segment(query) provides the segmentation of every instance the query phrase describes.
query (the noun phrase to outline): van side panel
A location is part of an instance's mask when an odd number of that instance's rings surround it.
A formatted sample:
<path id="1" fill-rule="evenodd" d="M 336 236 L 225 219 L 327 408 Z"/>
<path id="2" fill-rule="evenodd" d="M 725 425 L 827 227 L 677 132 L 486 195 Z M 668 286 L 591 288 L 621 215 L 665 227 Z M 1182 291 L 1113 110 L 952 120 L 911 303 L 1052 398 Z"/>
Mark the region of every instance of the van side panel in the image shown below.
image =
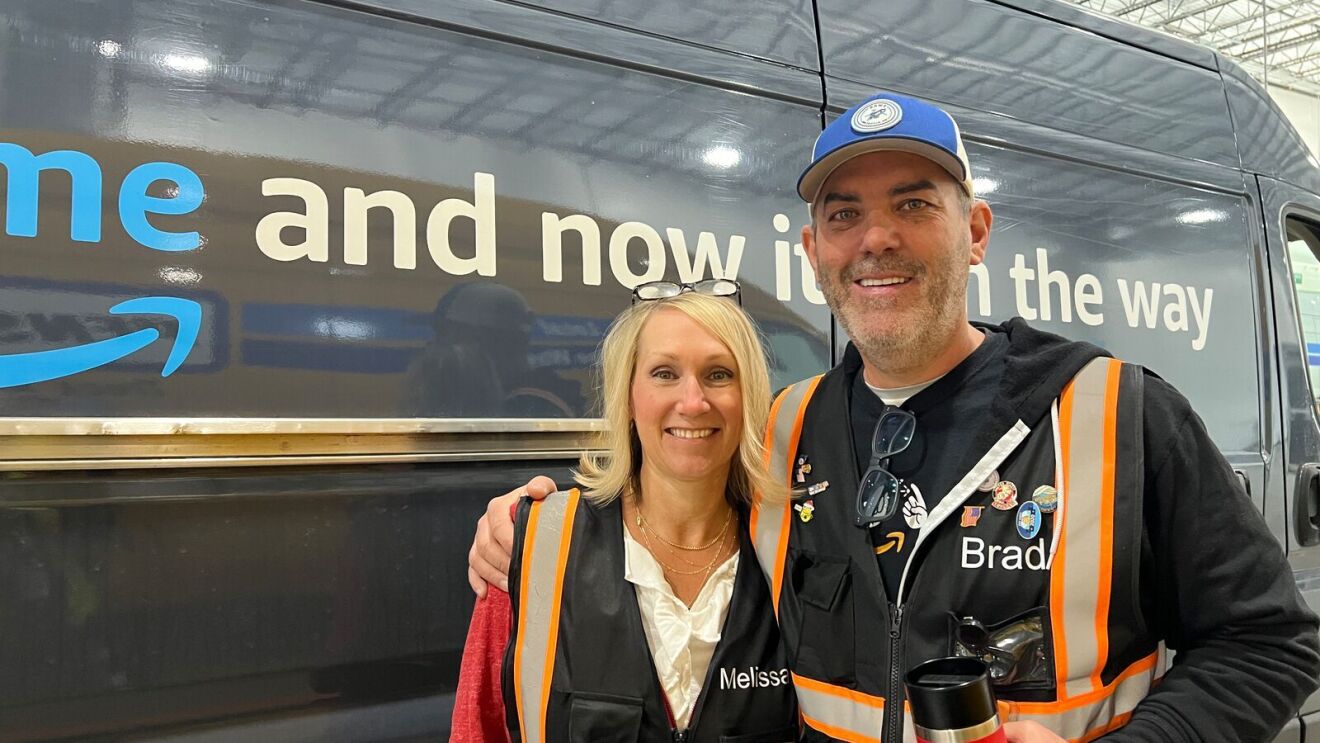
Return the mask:
<path id="1" fill-rule="evenodd" d="M 240 736 L 233 740 L 398 740 L 400 730 L 433 741 L 446 733 L 473 596 L 466 580 L 466 554 L 474 524 L 489 497 L 542 472 L 567 481 L 566 467 L 543 463 L 533 466 L 490 463 L 409 466 L 242 468 L 176 471 L 165 477 L 149 469 L 111 473 L 48 473 L 0 481 L 0 625 L 0 720 L 0 740 L 92 739 L 101 734 L 181 729 L 207 721 L 232 725 L 257 716 L 299 715 L 278 737 Z M 421 697 L 427 704 L 398 707 L 397 701 Z"/>
<path id="2" fill-rule="evenodd" d="M 994 3 L 1048 18 L 1113 39 L 1211 70 L 1217 69 L 1215 53 L 1208 48 L 1169 34 L 1124 21 L 1060 0 L 990 0 Z"/>
<path id="3" fill-rule="evenodd" d="M 1242 165 L 1245 170 L 1286 181 L 1313 193 L 1320 193 L 1320 163 L 1282 111 L 1261 86 L 1236 64 L 1221 59 L 1223 79 L 1241 153 Z"/>
<path id="4" fill-rule="evenodd" d="M 753 56 L 810 70 L 819 70 L 819 62 L 811 0 L 781 0 L 777 2 L 729 3 L 722 0 L 629 0 L 625 2 L 602 2 L 598 0 L 526 0 L 526 4 L 599 22 L 671 38 L 692 45 L 700 45 Z M 374 0 L 382 5 L 395 4 L 399 0 Z"/>
<path id="5" fill-rule="evenodd" d="M 981 0 L 904 0 L 896 2 L 869 2 L 865 0 L 820 0 L 821 39 L 827 75 L 880 88 L 887 88 L 1113 142 L 1228 166 L 1239 165 L 1221 85 L 1215 73 L 1078 29 Z"/>
<path id="6" fill-rule="evenodd" d="M 5 48 L 5 133 L 10 235 L 0 249 L 0 290 L 13 300 L 0 307 L 0 355 L 40 353 L 159 333 L 160 340 L 101 366 L 3 390 L 6 416 L 292 418 L 575 418 L 592 416 L 594 351 L 606 327 L 640 280 L 725 275 L 743 280 L 743 303 L 771 337 L 779 386 L 826 367 L 828 311 L 810 295 L 809 266 L 790 247 L 802 211 L 792 191 L 802 147 L 819 133 L 819 79 L 809 72 L 506 3 L 465 1 L 442 19 L 382 17 L 318 3 L 190 0 L 96 5 L 73 17 L 39 0 L 4 5 L 0 18 L 13 31 Z M 160 179 L 135 197 L 128 175 L 154 162 L 193 173 L 205 192 L 185 214 L 149 214 L 155 229 L 194 236 L 195 248 L 171 252 L 144 244 L 124 225 L 143 196 L 168 201 L 171 183 Z M 159 314 L 116 314 L 110 309 L 127 300 L 158 295 L 192 303 L 201 318 L 185 364 L 168 378 L 161 375 L 179 334 L 179 321 Z M 498 35 L 542 22 L 563 32 L 528 46 Z M 63 171 L 44 158 L 57 151 L 79 152 L 83 166 Z M 77 239 L 70 228 L 87 221 L 101 226 L 98 240 Z M 13 218 L 29 205 L 38 213 L 33 237 Z M 723 66 L 744 72 L 733 82 L 702 77 Z M 601 60 L 599 49 L 630 58 Z"/>
<path id="7" fill-rule="evenodd" d="M 347 6 L 363 9 L 371 13 L 497 39 L 523 46 L 531 46 L 603 60 L 673 76 L 696 77 L 721 87 L 747 87 L 778 97 L 788 97 L 806 103 L 820 100 L 819 76 L 800 74 L 809 68 L 785 70 L 785 61 L 776 57 L 775 41 L 781 34 L 786 43 L 784 52 L 802 58 L 800 34 L 804 28 L 811 31 L 810 52 L 816 56 L 814 27 L 801 17 L 800 0 L 779 0 L 745 7 L 746 11 L 724 9 L 724 15 L 739 20 L 739 30 L 727 23 L 705 28 L 701 43 L 669 38 L 661 29 L 673 30 L 682 22 L 679 16 L 670 17 L 630 15 L 630 25 L 614 23 L 613 4 L 608 13 L 563 13 L 560 2 L 542 13 L 530 7 L 531 3 L 512 3 L 501 0 L 448 0 L 443 4 L 425 0 L 346 0 L 342 2 L 317 1 L 329 7 Z M 767 25 L 766 19 L 783 20 L 784 26 Z M 818 59 L 809 69 L 818 70 Z"/>

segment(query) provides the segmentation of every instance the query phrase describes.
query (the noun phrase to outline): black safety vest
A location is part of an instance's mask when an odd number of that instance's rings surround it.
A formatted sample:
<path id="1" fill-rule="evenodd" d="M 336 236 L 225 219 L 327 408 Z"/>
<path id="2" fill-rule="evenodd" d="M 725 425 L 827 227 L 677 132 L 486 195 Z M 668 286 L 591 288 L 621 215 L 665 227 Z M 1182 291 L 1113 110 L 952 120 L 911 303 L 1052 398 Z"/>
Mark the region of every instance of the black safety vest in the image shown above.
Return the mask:
<path id="1" fill-rule="evenodd" d="M 902 673 L 922 661 L 954 654 L 953 631 L 960 618 L 971 616 L 990 626 L 1028 617 L 1039 624 L 1043 639 L 1034 679 L 998 687 L 1002 720 L 1035 720 L 1070 741 L 1090 740 L 1123 724 L 1164 669 L 1163 646 L 1144 629 L 1136 593 L 1141 550 L 1143 457 L 1140 368 L 1099 357 L 1082 369 L 1056 399 L 1043 420 L 1023 421 L 1012 410 L 995 408 L 977 435 L 968 470 L 948 494 L 939 494 L 913 542 L 897 597 L 886 596 L 869 531 L 854 526 L 857 471 L 847 415 L 851 377 L 840 369 L 785 389 L 771 410 L 771 472 L 816 495 L 787 504 L 754 508 L 750 530 L 769 581 L 807 730 L 804 739 L 898 743 L 913 736 L 911 720 L 903 711 Z M 1049 486 L 1058 492 L 1057 511 L 1033 514 L 1039 531 L 1018 532 L 1018 522 L 1037 488 Z M 795 483 L 795 465 L 802 454 L 810 455 L 811 477 Z M 996 490 L 982 488 L 989 478 L 1007 484 Z"/>
<path id="2" fill-rule="evenodd" d="M 625 557 L 621 506 L 617 500 L 598 507 L 573 490 L 554 494 L 542 502 L 523 501 L 518 508 L 510 576 L 514 631 L 503 662 L 503 687 L 507 719 L 513 740 L 537 743 L 589 741 L 599 743 L 691 741 L 717 743 L 778 743 L 797 740 L 799 716 L 765 581 L 757 566 L 746 528 L 740 528 L 740 553 L 731 604 L 688 730 L 675 732 L 649 648 L 634 587 L 624 578 Z"/>

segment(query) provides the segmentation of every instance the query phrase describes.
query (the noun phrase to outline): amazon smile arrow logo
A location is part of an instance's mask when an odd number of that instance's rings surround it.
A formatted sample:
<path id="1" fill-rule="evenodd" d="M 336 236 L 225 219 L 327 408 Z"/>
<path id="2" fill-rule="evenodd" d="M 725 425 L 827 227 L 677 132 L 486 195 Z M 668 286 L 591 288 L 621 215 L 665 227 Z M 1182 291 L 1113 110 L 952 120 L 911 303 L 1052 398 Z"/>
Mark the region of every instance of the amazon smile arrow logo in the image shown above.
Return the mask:
<path id="1" fill-rule="evenodd" d="M 69 376 L 102 366 L 133 354 L 155 342 L 161 335 L 155 328 L 145 328 L 118 337 L 66 348 L 20 354 L 0 355 L 0 388 L 16 387 Z M 161 372 L 161 377 L 168 377 L 182 365 L 195 345 L 202 316 L 202 308 L 196 301 L 176 297 L 141 297 L 119 303 L 109 309 L 110 314 L 148 314 L 173 316 L 179 324 L 173 346 Z"/>
<path id="2" fill-rule="evenodd" d="M 875 554 L 880 555 L 885 554 L 896 547 L 895 554 L 901 553 L 905 543 L 905 533 L 901 531 L 895 531 L 887 534 L 888 541 L 881 545 L 874 548 Z"/>

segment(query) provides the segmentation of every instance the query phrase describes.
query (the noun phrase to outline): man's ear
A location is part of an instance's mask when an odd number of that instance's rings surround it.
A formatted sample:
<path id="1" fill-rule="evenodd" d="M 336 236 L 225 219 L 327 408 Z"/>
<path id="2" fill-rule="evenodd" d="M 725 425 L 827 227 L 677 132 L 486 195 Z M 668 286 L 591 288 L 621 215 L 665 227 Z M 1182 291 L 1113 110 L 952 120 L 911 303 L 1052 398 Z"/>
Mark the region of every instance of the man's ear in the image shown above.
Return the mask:
<path id="1" fill-rule="evenodd" d="M 970 265 L 980 265 L 984 260 L 988 245 L 993 219 L 993 215 L 988 205 L 985 201 L 975 200 L 971 206 L 969 216 L 969 225 L 971 249 Z"/>
<path id="2" fill-rule="evenodd" d="M 801 242 L 804 250 L 814 272 L 816 271 L 817 265 L 817 260 L 814 229 L 812 223 L 802 227 Z"/>

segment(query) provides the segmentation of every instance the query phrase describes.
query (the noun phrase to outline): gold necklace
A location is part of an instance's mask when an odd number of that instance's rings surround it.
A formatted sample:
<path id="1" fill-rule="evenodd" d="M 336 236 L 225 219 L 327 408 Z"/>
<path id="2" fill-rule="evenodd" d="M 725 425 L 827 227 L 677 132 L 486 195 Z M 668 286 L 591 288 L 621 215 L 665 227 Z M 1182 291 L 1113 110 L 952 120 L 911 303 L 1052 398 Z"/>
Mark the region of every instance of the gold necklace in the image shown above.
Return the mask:
<path id="1" fill-rule="evenodd" d="M 726 519 L 717 536 L 705 545 L 691 546 L 677 544 L 668 540 L 652 528 L 645 518 L 638 503 L 635 524 L 644 532 L 652 532 L 663 542 L 673 548 L 688 551 L 702 551 L 711 547 L 718 541 L 722 542 L 728 527 L 731 522 L 732 508 L 726 515 Z"/>
<path id="2" fill-rule="evenodd" d="M 724 552 L 727 539 L 727 529 L 720 535 L 720 545 L 714 554 L 710 562 L 703 566 L 691 571 L 684 571 L 676 569 L 666 563 L 659 555 L 650 539 L 651 535 L 649 529 L 641 528 L 642 534 L 647 543 L 647 548 L 657 562 L 665 569 L 676 575 L 690 576 L 705 573 L 709 576 L 719 558 Z"/>

